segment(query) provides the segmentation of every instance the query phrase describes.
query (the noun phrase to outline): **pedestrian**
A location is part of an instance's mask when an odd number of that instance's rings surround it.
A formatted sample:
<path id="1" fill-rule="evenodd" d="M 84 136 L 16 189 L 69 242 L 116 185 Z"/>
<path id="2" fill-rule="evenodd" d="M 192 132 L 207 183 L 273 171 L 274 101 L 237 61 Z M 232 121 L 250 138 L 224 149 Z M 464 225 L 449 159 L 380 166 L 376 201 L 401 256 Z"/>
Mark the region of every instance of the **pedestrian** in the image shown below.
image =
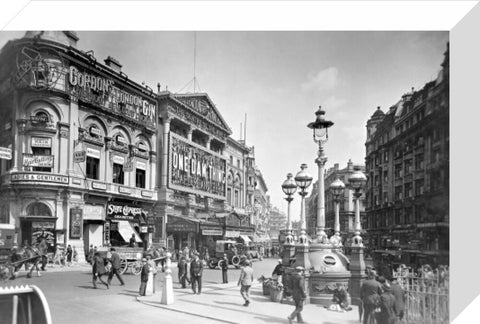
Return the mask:
<path id="1" fill-rule="evenodd" d="M 94 249 L 93 244 L 91 244 L 88 252 L 87 259 L 88 263 L 92 264 L 93 262 L 94 253 Z"/>
<path id="2" fill-rule="evenodd" d="M 78 262 L 78 253 L 75 246 L 73 248 L 73 261 L 76 265 Z"/>
<path id="3" fill-rule="evenodd" d="M 67 248 L 65 256 L 66 258 L 67 266 L 70 267 L 72 262 L 73 252 L 71 245 L 68 245 Z"/>
<path id="4" fill-rule="evenodd" d="M 394 277 L 390 286 L 390 290 L 391 292 L 395 298 L 395 310 L 398 321 L 400 322 L 403 320 L 405 309 L 405 293 L 398 283 L 398 278 Z"/>
<path id="5" fill-rule="evenodd" d="M 360 298 L 362 302 L 363 308 L 363 323 L 366 324 L 370 323 L 372 317 L 374 317 L 374 313 L 380 302 L 380 296 L 382 293 L 382 285 L 375 279 L 377 275 L 376 270 L 369 270 L 367 274 L 367 279 L 363 281 L 360 290 Z"/>
<path id="6" fill-rule="evenodd" d="M 241 286 L 240 292 L 245 302 L 242 306 L 249 306 L 250 302 L 250 298 L 249 293 L 253 280 L 253 270 L 250 265 L 251 265 L 250 261 L 245 259 L 244 264 L 245 266 L 242 268 L 238 282 L 237 286 Z"/>
<path id="7" fill-rule="evenodd" d="M 129 247 L 134 247 L 136 246 L 136 242 L 135 233 L 132 233 L 131 238 L 129 240 Z"/>
<path id="8" fill-rule="evenodd" d="M 282 264 L 282 259 L 278 259 L 277 264 L 272 273 L 272 278 L 280 281 L 282 279 L 278 277 L 284 276 L 283 275 L 283 271 L 284 272 Z"/>
<path id="9" fill-rule="evenodd" d="M 147 262 L 149 265 L 153 275 L 152 278 L 152 293 L 155 293 L 155 285 L 157 272 L 158 272 L 155 262 L 150 254 L 149 254 L 146 256 Z"/>
<path id="10" fill-rule="evenodd" d="M 93 276 L 92 280 L 93 282 L 94 289 L 97 289 L 97 278 L 102 283 L 109 289 L 109 285 L 107 282 L 103 281 L 102 276 L 106 274 L 106 271 L 105 266 L 107 262 L 105 258 L 101 256 L 99 252 L 95 252 L 93 260 L 92 272 Z"/>
<path id="11" fill-rule="evenodd" d="M 395 309 L 395 298 L 391 292 L 389 284 L 386 281 L 382 286 L 383 292 L 380 297 L 380 302 L 379 304 L 380 312 L 376 314 L 377 324 L 396 324 L 397 320 Z"/>
<path id="12" fill-rule="evenodd" d="M 224 284 L 228 283 L 228 259 L 227 254 L 224 254 L 222 259 L 219 262 L 220 266 L 222 270 L 222 280 Z"/>
<path id="13" fill-rule="evenodd" d="M 112 266 L 108 276 L 108 283 L 110 286 L 112 278 L 115 274 L 120 283 L 120 287 L 124 285 L 124 282 L 121 276 L 121 266 L 120 257 L 115 248 L 110 249 L 111 253 L 110 262 Z"/>
<path id="14" fill-rule="evenodd" d="M 179 252 L 179 258 L 177 266 L 178 268 L 178 277 L 179 281 L 182 286 L 182 288 L 186 288 L 186 285 L 187 281 L 190 285 L 190 282 L 187 275 L 188 274 L 187 269 L 187 262 L 185 257 L 182 252 Z"/>
<path id="15" fill-rule="evenodd" d="M 303 310 L 303 306 L 305 302 L 306 298 L 305 287 L 305 280 L 302 274 L 304 270 L 303 266 L 298 266 L 294 269 L 297 270 L 292 274 L 291 279 L 291 291 L 292 295 L 295 305 L 295 309 L 288 318 L 289 324 L 292 324 L 295 317 L 297 318 L 297 323 L 304 323 L 301 313 Z"/>
<path id="16" fill-rule="evenodd" d="M 199 258 L 199 256 L 196 252 L 193 256 L 194 258 L 190 265 L 190 278 L 192 286 L 193 293 L 201 294 L 202 286 L 203 263 Z M 198 286 L 198 293 L 197 290 L 197 284 Z"/>
<path id="17" fill-rule="evenodd" d="M 148 265 L 147 260 L 146 258 L 142 258 L 142 268 L 140 277 L 141 281 L 140 287 L 139 290 L 139 296 L 145 296 L 146 294 L 146 290 L 150 268 L 149 263 Z"/>
<path id="18" fill-rule="evenodd" d="M 166 251 L 165 247 L 161 247 L 160 250 L 159 254 L 161 267 L 161 271 L 164 272 L 165 270 Z"/>

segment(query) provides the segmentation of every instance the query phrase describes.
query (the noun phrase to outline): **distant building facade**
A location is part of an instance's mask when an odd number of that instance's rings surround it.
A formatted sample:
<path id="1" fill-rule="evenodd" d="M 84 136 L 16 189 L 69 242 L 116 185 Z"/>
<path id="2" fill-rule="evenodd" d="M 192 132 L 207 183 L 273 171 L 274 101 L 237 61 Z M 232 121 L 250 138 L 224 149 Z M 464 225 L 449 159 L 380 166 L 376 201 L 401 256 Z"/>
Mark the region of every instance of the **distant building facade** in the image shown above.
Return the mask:
<path id="1" fill-rule="evenodd" d="M 340 221 L 340 232 L 343 243 L 348 245 L 349 239 L 353 237 L 354 227 L 355 209 L 353 191 L 348 188 L 348 180 L 354 171 L 354 167 L 359 167 L 362 172 L 366 171 L 363 165 L 354 165 L 351 160 L 343 170 L 339 168 L 338 162 L 331 168 L 325 171 L 325 231 L 329 237 L 334 234 L 335 214 L 335 208 L 333 196 L 329 185 L 337 179 L 340 179 L 346 186 L 343 196 L 340 201 L 340 211 L 339 215 Z M 307 234 L 312 237 L 315 237 L 315 232 L 317 224 L 317 210 L 318 188 L 318 181 L 313 184 L 311 195 L 306 200 L 306 214 Z M 365 222 L 365 195 L 360 196 L 360 217 L 363 225 Z"/>
<path id="2" fill-rule="evenodd" d="M 449 51 L 447 46 L 442 68 L 435 81 L 428 82 L 422 89 L 405 94 L 398 103 L 393 106 L 385 113 L 378 108 L 367 123 L 366 160 L 366 173 L 368 178 L 366 194 L 367 221 L 366 226 L 371 245 L 377 249 L 402 250 L 404 260 L 398 260 L 407 263 L 448 263 L 449 239 Z"/>

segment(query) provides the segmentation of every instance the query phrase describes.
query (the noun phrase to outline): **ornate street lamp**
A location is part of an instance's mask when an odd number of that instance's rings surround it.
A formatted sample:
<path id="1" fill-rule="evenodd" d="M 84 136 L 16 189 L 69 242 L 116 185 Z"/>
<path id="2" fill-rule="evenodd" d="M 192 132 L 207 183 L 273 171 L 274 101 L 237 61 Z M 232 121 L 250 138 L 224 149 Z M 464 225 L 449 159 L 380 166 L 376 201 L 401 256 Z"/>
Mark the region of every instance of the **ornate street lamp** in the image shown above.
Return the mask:
<path id="1" fill-rule="evenodd" d="M 340 223 L 339 216 L 340 206 L 340 202 L 344 194 L 345 184 L 338 178 L 333 182 L 331 183 L 330 187 L 335 205 L 335 222 L 334 226 L 335 234 L 330 240 L 333 245 L 341 247 L 342 245 L 340 234 Z"/>
<path id="2" fill-rule="evenodd" d="M 299 194 L 301 197 L 301 212 L 300 216 L 301 228 L 301 233 L 298 240 L 299 244 L 304 245 L 308 245 L 308 239 L 306 235 L 305 207 L 305 196 L 309 193 L 305 190 L 311 185 L 313 179 L 305 170 L 308 166 L 305 164 L 301 164 L 301 170 L 296 175 L 294 179 L 296 184 L 300 190 Z"/>
<path id="3" fill-rule="evenodd" d="M 360 235 L 361 231 L 360 212 L 360 202 L 359 202 L 362 192 L 361 192 L 365 185 L 367 180 L 365 174 L 361 171 L 359 167 L 354 167 L 354 171 L 352 175 L 348 179 L 350 186 L 354 191 L 355 205 L 355 222 L 354 231 L 355 229 L 352 246 L 357 247 L 363 247 L 362 239 Z"/>
<path id="4" fill-rule="evenodd" d="M 320 108 L 315 112 L 316 120 L 308 124 L 307 127 L 313 129 L 313 141 L 319 145 L 318 155 L 315 161 L 318 166 L 318 187 L 317 210 L 317 227 L 316 231 L 318 244 L 326 241 L 327 236 L 325 232 L 325 220 L 324 175 L 324 167 L 327 160 L 324 153 L 324 145 L 328 139 L 328 128 L 332 126 L 333 122 L 324 119 L 325 111 Z"/>
<path id="5" fill-rule="evenodd" d="M 282 188 L 283 192 L 288 196 L 284 199 L 288 202 L 287 217 L 287 233 L 285 241 L 285 244 L 293 244 L 293 240 L 291 223 L 290 212 L 290 206 L 291 202 L 293 199 L 292 195 L 296 192 L 297 188 L 297 186 L 293 179 L 293 177 L 292 173 L 288 173 L 287 175 L 287 179 L 282 183 Z"/>

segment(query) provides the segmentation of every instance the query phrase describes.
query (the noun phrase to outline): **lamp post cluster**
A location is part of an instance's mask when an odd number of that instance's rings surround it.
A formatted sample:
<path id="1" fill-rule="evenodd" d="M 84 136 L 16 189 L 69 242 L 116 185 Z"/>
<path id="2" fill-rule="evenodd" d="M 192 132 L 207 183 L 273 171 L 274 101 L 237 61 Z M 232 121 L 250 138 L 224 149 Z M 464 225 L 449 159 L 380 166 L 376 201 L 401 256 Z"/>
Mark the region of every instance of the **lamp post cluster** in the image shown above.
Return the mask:
<path id="1" fill-rule="evenodd" d="M 334 125 L 332 121 L 325 120 L 325 112 L 320 106 L 315 114 L 317 119 L 306 126 L 313 130 L 313 136 L 314 142 L 318 144 L 318 152 L 315 161 L 318 166 L 318 186 L 316 224 L 316 237 L 313 244 L 328 248 L 337 248 L 342 246 L 342 242 L 340 234 L 340 203 L 343 198 L 346 186 L 338 177 L 329 187 L 332 193 L 335 206 L 335 216 L 334 229 L 335 233 L 329 240 L 325 230 L 325 205 L 324 168 L 327 161 L 325 154 L 324 146 L 328 140 L 328 128 Z M 288 203 L 285 244 L 291 245 L 295 243 L 293 238 L 291 221 L 290 208 L 294 193 L 298 190 L 301 200 L 300 220 L 301 228 L 297 243 L 300 245 L 308 246 L 309 244 L 306 232 L 305 209 L 305 196 L 308 194 L 307 189 L 311 184 L 313 179 L 306 171 L 307 165 L 302 163 L 301 169 L 294 178 L 291 173 L 287 173 L 287 178 L 282 184 L 282 189 L 287 197 L 285 199 Z M 366 182 L 366 176 L 356 166 L 353 173 L 348 180 L 348 188 L 354 190 L 355 206 L 355 221 L 354 234 L 352 246 L 363 247 L 361 235 L 360 208 L 359 201 Z"/>

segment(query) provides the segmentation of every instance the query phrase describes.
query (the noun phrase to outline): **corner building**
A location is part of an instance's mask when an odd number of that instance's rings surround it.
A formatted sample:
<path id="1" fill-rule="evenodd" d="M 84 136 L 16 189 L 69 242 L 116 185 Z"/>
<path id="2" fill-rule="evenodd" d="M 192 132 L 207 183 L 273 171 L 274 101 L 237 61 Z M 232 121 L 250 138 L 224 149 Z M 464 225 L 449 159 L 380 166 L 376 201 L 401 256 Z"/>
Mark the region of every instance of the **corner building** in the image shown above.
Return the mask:
<path id="1" fill-rule="evenodd" d="M 394 264 L 404 263 L 416 266 L 427 264 L 434 266 L 440 264 L 448 264 L 449 258 L 449 51 L 447 46 L 441 70 L 434 81 L 429 82 L 420 90 L 407 93 L 385 113 L 379 107 L 367 122 L 366 161 L 367 184 L 366 191 L 366 206 L 367 218 L 366 227 L 372 248 L 377 249 L 377 253 L 387 258 L 387 262 Z"/>
<path id="2" fill-rule="evenodd" d="M 0 147 L 12 149 L 12 160 L 0 159 L 0 222 L 15 226 L 15 242 L 33 244 L 40 234 L 48 236 L 49 251 L 53 253 L 56 245 L 65 246 L 69 244 L 76 247 L 81 260 L 91 244 L 95 246 L 125 245 L 133 233 L 139 246 L 150 243 L 153 229 L 153 207 L 157 197 L 155 188 L 157 144 L 156 129 L 157 117 L 156 93 L 130 80 L 121 70 L 121 64 L 109 56 L 102 65 L 90 52 L 84 52 L 76 48 L 78 38 L 74 32 L 42 32 L 26 32 L 25 37 L 7 42 L 0 52 L 0 109 L 1 119 Z"/>

